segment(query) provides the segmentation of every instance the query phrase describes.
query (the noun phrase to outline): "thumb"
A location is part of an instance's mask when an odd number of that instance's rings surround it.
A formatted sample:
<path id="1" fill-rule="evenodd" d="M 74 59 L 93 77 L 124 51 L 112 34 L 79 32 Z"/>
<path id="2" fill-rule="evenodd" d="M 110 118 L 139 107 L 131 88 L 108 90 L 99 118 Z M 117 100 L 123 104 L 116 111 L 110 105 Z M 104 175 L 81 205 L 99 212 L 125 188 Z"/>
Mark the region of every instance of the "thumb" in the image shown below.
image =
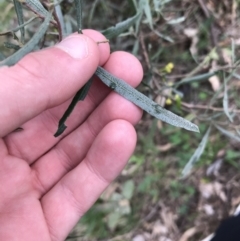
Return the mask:
<path id="1" fill-rule="evenodd" d="M 34 117 L 46 109 L 59 105 L 75 94 L 91 77 L 94 73 L 98 65 L 104 63 L 109 56 L 109 46 L 105 44 L 98 47 L 95 41 L 100 41 L 106 39 L 102 34 L 92 30 L 87 30 L 84 35 L 74 34 L 68 37 L 55 46 L 37 52 L 31 53 L 26 56 L 14 66 L 10 67 L 4 67 L 0 68 L 0 78 L 1 82 L 0 95 L 0 124 L 2 128 L 0 130 L 0 136 L 4 136 L 28 120 Z"/>

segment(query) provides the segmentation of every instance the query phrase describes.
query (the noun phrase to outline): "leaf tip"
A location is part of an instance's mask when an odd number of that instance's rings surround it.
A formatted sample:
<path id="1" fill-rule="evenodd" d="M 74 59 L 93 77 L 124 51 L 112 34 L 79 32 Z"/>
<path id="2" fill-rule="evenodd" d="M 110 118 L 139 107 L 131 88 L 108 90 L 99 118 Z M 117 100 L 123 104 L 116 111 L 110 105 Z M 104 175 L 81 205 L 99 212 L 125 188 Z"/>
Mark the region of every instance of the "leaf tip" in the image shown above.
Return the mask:
<path id="1" fill-rule="evenodd" d="M 67 127 L 65 124 L 63 124 L 59 126 L 58 129 L 54 135 L 54 137 L 58 137 L 59 136 L 64 132 Z"/>
<path id="2" fill-rule="evenodd" d="M 200 131 L 197 125 L 194 124 L 190 122 L 190 125 L 186 128 L 184 128 L 190 131 L 197 132 L 195 133 L 200 133 Z"/>

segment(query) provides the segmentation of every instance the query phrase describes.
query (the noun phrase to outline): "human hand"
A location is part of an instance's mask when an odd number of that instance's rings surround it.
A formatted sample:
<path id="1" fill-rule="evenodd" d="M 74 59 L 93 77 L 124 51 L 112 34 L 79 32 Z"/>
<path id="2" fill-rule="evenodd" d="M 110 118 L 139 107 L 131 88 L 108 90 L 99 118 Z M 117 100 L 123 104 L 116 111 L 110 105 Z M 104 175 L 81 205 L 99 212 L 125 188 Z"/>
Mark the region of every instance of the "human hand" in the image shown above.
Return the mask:
<path id="1" fill-rule="evenodd" d="M 62 136 L 57 138 L 53 136 L 57 128 L 59 120 L 69 104 L 73 96 L 88 80 L 94 73 L 98 65 L 102 66 L 114 75 L 135 86 L 142 80 L 142 69 L 140 63 L 132 55 L 122 52 L 110 53 L 108 44 L 97 45 L 96 42 L 104 40 L 104 36 L 94 30 L 85 30 L 83 35 L 72 35 L 62 42 L 68 47 L 68 53 L 63 50 L 63 46 L 53 47 L 27 55 L 19 63 L 12 67 L 0 67 L 0 79 L 1 83 L 0 94 L 0 150 L 0 240 L 15 241 L 13 240 L 57 241 L 64 240 L 78 221 L 93 204 L 108 185 L 121 171 L 134 150 L 136 142 L 136 135 L 133 125 L 137 123 L 141 117 L 142 112 L 135 105 L 113 92 L 96 78 L 84 102 L 79 103 L 69 118 L 66 123 L 68 127 Z M 17 127 L 22 127 L 23 131 L 13 132 Z M 72 51 L 75 57 L 69 56 Z"/>

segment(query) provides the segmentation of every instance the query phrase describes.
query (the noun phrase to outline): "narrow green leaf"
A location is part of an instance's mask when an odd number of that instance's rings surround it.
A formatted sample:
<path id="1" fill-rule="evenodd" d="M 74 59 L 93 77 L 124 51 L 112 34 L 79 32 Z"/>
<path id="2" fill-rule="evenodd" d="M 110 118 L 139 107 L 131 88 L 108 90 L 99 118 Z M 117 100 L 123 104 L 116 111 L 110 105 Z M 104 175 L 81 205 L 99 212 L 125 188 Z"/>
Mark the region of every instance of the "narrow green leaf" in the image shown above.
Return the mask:
<path id="1" fill-rule="evenodd" d="M 25 22 L 24 24 L 20 25 L 17 27 L 13 29 L 3 32 L 0 33 L 0 36 L 5 35 L 11 33 L 17 32 L 19 30 L 23 27 L 30 23 L 38 17 L 32 17 L 32 18 Z"/>
<path id="2" fill-rule="evenodd" d="M 5 59 L 5 55 L 4 54 L 0 52 L 0 61 Z"/>
<path id="3" fill-rule="evenodd" d="M 149 0 L 141 0 L 139 6 L 140 6 L 140 10 L 141 8 L 144 12 L 146 16 L 148 24 L 149 24 L 151 29 L 153 30 L 153 22 L 151 8 L 149 4 Z"/>
<path id="4" fill-rule="evenodd" d="M 240 75 L 236 73 L 234 73 L 233 76 L 234 77 L 238 79 L 239 81 L 240 79 Z"/>
<path id="5" fill-rule="evenodd" d="M 154 10 L 156 12 L 161 12 L 162 8 L 162 3 L 161 5 L 162 1 L 157 0 L 153 0 Z"/>
<path id="6" fill-rule="evenodd" d="M 11 49 L 18 50 L 20 49 L 20 46 L 9 42 L 4 42 L 4 47 Z"/>
<path id="7" fill-rule="evenodd" d="M 50 14 L 49 13 L 43 6 L 42 3 L 38 0 L 25 0 L 23 1 L 30 10 L 31 8 L 31 10 L 42 18 L 48 18 L 46 17 Z"/>
<path id="8" fill-rule="evenodd" d="M 163 8 L 166 3 L 171 2 L 171 0 L 160 0 L 162 1 L 157 0 L 153 0 L 154 7 L 154 11 L 159 12 L 161 13 Z"/>
<path id="9" fill-rule="evenodd" d="M 136 0 L 132 0 L 134 6 L 136 10 L 137 12 L 138 10 L 138 5 Z"/>
<path id="10" fill-rule="evenodd" d="M 24 23 L 24 19 L 23 14 L 22 4 L 17 0 L 13 0 L 14 4 L 14 6 L 17 16 L 18 20 L 18 24 L 21 25 L 25 24 Z M 21 37 L 21 43 L 24 43 L 25 32 L 24 27 L 20 27 Z"/>
<path id="11" fill-rule="evenodd" d="M 81 90 L 79 90 L 74 97 L 72 101 L 67 109 L 64 113 L 62 117 L 59 122 L 57 131 L 56 132 L 54 135 L 54 137 L 58 137 L 59 136 L 64 132 L 67 127 L 65 124 L 65 122 L 69 116 L 70 115 L 77 104 L 79 100 L 79 96 L 78 95 L 80 91 L 81 93 Z"/>
<path id="12" fill-rule="evenodd" d="M 186 129 L 191 131 L 198 132 L 199 132 L 199 130 L 197 126 L 189 121 L 165 109 L 155 102 L 150 99 L 146 96 L 141 93 L 134 88 L 129 85 L 124 81 L 114 76 L 101 67 L 98 67 L 95 73 L 106 85 L 125 98 L 141 108 L 147 112 L 151 115 L 165 122 L 174 126 Z"/>
<path id="13" fill-rule="evenodd" d="M 95 0 L 92 5 L 90 11 L 88 19 L 88 26 L 90 26 L 95 12 L 97 5 L 99 2 L 99 0 Z"/>
<path id="14" fill-rule="evenodd" d="M 0 66 L 8 65 L 9 66 L 13 65 L 16 63 L 27 54 L 31 52 L 32 52 L 35 47 L 39 42 L 46 32 L 48 28 L 51 18 L 52 14 L 48 13 L 48 15 L 45 19 L 41 25 L 39 29 L 33 36 L 30 41 L 26 44 L 19 50 L 12 55 L 0 62 Z"/>
<path id="15" fill-rule="evenodd" d="M 235 43 L 234 39 L 231 38 L 231 52 L 232 62 L 232 66 L 234 64 L 236 59 L 235 50 Z"/>
<path id="16" fill-rule="evenodd" d="M 88 92 L 92 84 L 93 80 L 93 78 L 89 78 L 91 79 L 82 87 L 78 93 L 78 99 L 79 101 L 83 101 L 87 95 Z"/>
<path id="17" fill-rule="evenodd" d="M 211 77 L 217 74 L 215 73 L 217 72 L 208 72 L 210 73 L 206 73 L 191 77 L 187 78 L 185 78 L 173 85 L 176 87 L 177 85 L 177 87 L 183 84 L 197 82 L 203 81 L 210 78 Z"/>
<path id="18" fill-rule="evenodd" d="M 59 36 L 59 41 L 60 41 L 66 36 L 67 36 L 65 25 L 64 17 L 63 16 L 62 9 L 60 5 L 57 0 L 54 0 L 54 6 L 53 17 L 56 22 L 57 27 Z"/>
<path id="19" fill-rule="evenodd" d="M 192 156 L 189 161 L 184 168 L 182 172 L 182 178 L 185 178 L 191 171 L 194 165 L 199 159 L 204 151 L 206 145 L 208 140 L 211 129 L 211 126 L 210 126 L 204 136 L 198 147 L 195 151 L 193 155 Z"/>
<path id="20" fill-rule="evenodd" d="M 153 30 L 156 35 L 165 40 L 171 43 L 174 43 L 174 40 L 170 37 L 160 33 L 159 31 L 155 30 Z"/>
<path id="21" fill-rule="evenodd" d="M 233 119 L 229 112 L 229 106 L 228 108 L 229 104 L 228 106 L 229 101 L 228 101 L 229 99 L 228 98 L 227 83 L 228 81 L 226 79 L 224 74 L 224 91 L 223 104 L 223 108 L 226 115 L 231 122 L 233 122 Z"/>
<path id="22" fill-rule="evenodd" d="M 83 8 L 82 4 L 82 0 L 74 0 L 76 10 L 77 16 L 77 17 L 78 33 L 82 33 L 82 8 Z"/>
<path id="23" fill-rule="evenodd" d="M 67 119 L 70 115 L 74 109 L 78 102 L 79 101 L 83 101 L 85 98 L 92 83 L 93 79 L 93 77 L 91 77 L 91 79 L 77 92 L 72 101 L 63 115 L 59 122 L 57 131 L 56 132 L 54 135 L 56 137 L 60 136 L 65 130 L 67 127 L 65 124 L 65 123 Z"/>
<path id="24" fill-rule="evenodd" d="M 116 37 L 128 29 L 138 20 L 141 15 L 141 13 L 139 13 L 134 16 L 127 19 L 117 24 L 116 25 L 116 26 L 111 27 L 103 31 L 102 30 L 102 34 L 108 39 L 112 39 L 110 38 Z"/>
<path id="25" fill-rule="evenodd" d="M 239 137 L 233 133 L 228 131 L 224 129 L 218 125 L 215 124 L 214 126 L 218 129 L 221 133 L 229 138 L 233 139 L 239 142 L 240 142 L 240 137 Z"/>
<path id="26" fill-rule="evenodd" d="M 235 129 L 237 133 L 239 137 L 240 135 L 240 130 L 237 128 L 235 128 Z"/>

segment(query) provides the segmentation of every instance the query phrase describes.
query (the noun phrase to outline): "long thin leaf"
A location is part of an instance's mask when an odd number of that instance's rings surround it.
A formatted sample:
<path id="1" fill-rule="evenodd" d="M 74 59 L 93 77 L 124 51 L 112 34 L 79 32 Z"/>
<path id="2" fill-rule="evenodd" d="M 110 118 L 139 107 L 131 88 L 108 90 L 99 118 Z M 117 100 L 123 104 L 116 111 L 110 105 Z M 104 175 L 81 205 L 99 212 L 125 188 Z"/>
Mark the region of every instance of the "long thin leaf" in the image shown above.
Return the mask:
<path id="1" fill-rule="evenodd" d="M 41 2 L 38 0 L 24 0 L 24 2 L 28 8 L 32 10 L 32 11 L 38 15 L 43 18 L 47 18 L 47 17 L 49 13 L 43 6 Z"/>
<path id="2" fill-rule="evenodd" d="M 102 30 L 102 34 L 108 39 L 112 39 L 110 38 L 116 37 L 125 31 L 134 24 L 135 24 L 137 20 L 138 20 L 141 15 L 141 13 L 139 13 L 134 16 L 127 19 L 117 24 L 116 25 L 116 26 L 111 27 L 103 31 Z"/>
<path id="3" fill-rule="evenodd" d="M 55 7 L 54 5 L 54 7 L 56 16 L 57 16 L 60 26 L 61 30 L 63 36 L 64 36 L 68 35 L 65 32 L 65 24 L 63 15 L 61 6 L 59 5 L 57 0 L 54 0 Z"/>
<path id="4" fill-rule="evenodd" d="M 56 137 L 60 136 L 65 130 L 67 127 L 65 124 L 65 123 L 67 119 L 74 109 L 78 102 L 79 101 L 83 101 L 85 98 L 92 83 L 93 79 L 93 77 L 91 77 L 91 79 L 77 92 L 72 101 L 63 115 L 59 122 L 57 131 L 56 132 L 54 135 Z"/>
<path id="5" fill-rule="evenodd" d="M 196 149 L 194 153 L 191 157 L 189 161 L 186 165 L 182 171 L 182 178 L 185 178 L 191 171 L 194 165 L 199 159 L 204 151 L 205 148 L 208 140 L 211 129 L 211 126 L 210 126 L 204 136 L 197 149 Z"/>
<path id="6" fill-rule="evenodd" d="M 0 36 L 5 35 L 11 33 L 17 32 L 19 30 L 23 27 L 25 26 L 37 18 L 38 17 L 32 17 L 32 18 L 25 22 L 24 24 L 20 25 L 17 27 L 13 29 L 5 31 L 6 32 L 2 32 L 1 31 Z"/>
<path id="7" fill-rule="evenodd" d="M 136 0 L 132 0 L 134 6 L 137 11 L 138 9 L 137 1 Z"/>
<path id="8" fill-rule="evenodd" d="M 53 17 L 56 23 L 55 25 L 57 28 L 58 35 L 59 37 L 59 41 L 62 41 L 63 37 L 64 35 L 65 37 L 65 26 L 63 18 L 62 10 L 59 3 L 58 4 L 57 0 L 54 0 L 54 4 Z"/>
<path id="9" fill-rule="evenodd" d="M 74 1 L 75 6 L 76 10 L 77 15 L 76 13 L 77 21 L 78 29 L 78 33 L 82 33 L 82 26 L 83 28 L 82 23 L 82 7 L 83 9 L 82 4 L 83 6 L 82 0 L 74 0 Z"/>
<path id="10" fill-rule="evenodd" d="M 162 34 L 158 31 L 157 30 L 153 30 L 154 33 L 161 38 L 171 43 L 174 43 L 174 40 L 170 37 L 166 35 Z"/>
<path id="11" fill-rule="evenodd" d="M 9 42 L 4 42 L 4 47 L 11 49 L 18 50 L 20 49 L 20 46 Z"/>
<path id="12" fill-rule="evenodd" d="M 153 0 L 154 8 L 154 9 L 156 12 L 160 12 L 161 13 L 163 8 L 166 3 L 171 2 L 171 0 L 160 0 L 162 1 L 157 0 Z"/>
<path id="13" fill-rule="evenodd" d="M 12 55 L 0 62 L 0 66 L 8 65 L 9 66 L 13 65 L 16 63 L 27 54 L 33 51 L 35 47 L 39 42 L 42 38 L 46 32 L 48 28 L 49 24 L 51 20 L 52 14 L 48 13 L 48 15 L 45 19 L 41 25 L 39 29 L 33 36 L 30 41 L 26 44 L 19 50 Z"/>
<path id="14" fill-rule="evenodd" d="M 235 50 L 235 43 L 233 39 L 231 39 L 231 53 L 232 61 L 232 65 L 234 65 L 236 59 Z"/>
<path id="15" fill-rule="evenodd" d="M 229 101 L 227 100 L 229 100 L 228 96 L 227 85 L 227 81 L 224 75 L 224 91 L 223 104 L 223 108 L 226 115 L 231 122 L 233 122 L 233 119 L 229 112 L 229 106 L 228 108 L 229 104 L 228 106 Z"/>
<path id="16" fill-rule="evenodd" d="M 101 67 L 98 67 L 95 73 L 106 85 L 125 98 L 138 106 L 147 112 L 151 115 L 165 122 L 174 126 L 186 129 L 191 131 L 198 132 L 199 132 L 199 130 L 197 126 L 189 121 L 165 109 L 132 87 L 122 80 L 112 75 Z"/>
<path id="17" fill-rule="evenodd" d="M 217 72 L 210 72 L 208 73 L 202 74 L 195 76 L 187 78 L 185 78 L 175 84 L 174 83 L 174 87 L 177 87 L 183 84 L 197 82 L 203 81 L 210 78 L 211 77 L 217 74 L 215 73 Z"/>
<path id="18" fill-rule="evenodd" d="M 149 0 L 140 0 L 139 6 L 141 10 L 143 10 L 146 16 L 148 24 L 149 24 L 151 29 L 153 29 L 153 20 L 152 15 L 151 8 L 149 4 Z"/>
<path id="19" fill-rule="evenodd" d="M 14 4 L 14 6 L 17 16 L 18 20 L 18 24 L 21 25 L 25 24 L 24 23 L 23 11 L 21 2 L 20 2 L 17 0 L 13 0 Z M 24 27 L 20 27 L 21 39 L 21 43 L 24 43 L 25 32 Z"/>
<path id="20" fill-rule="evenodd" d="M 95 0 L 91 6 L 91 7 L 88 19 L 88 25 L 89 27 L 91 23 L 96 9 L 97 3 L 98 5 L 99 0 Z"/>
<path id="21" fill-rule="evenodd" d="M 231 139 L 233 139 L 239 142 L 240 142 L 240 137 L 236 136 L 235 134 L 224 129 L 218 125 L 215 124 L 214 126 L 224 135 Z"/>
<path id="22" fill-rule="evenodd" d="M 4 54 L 0 52 L 0 61 L 5 59 L 5 58 Z"/>
<path id="23" fill-rule="evenodd" d="M 80 89 L 79 93 L 78 97 L 79 96 L 78 100 L 81 101 L 83 101 L 87 95 L 88 92 L 92 84 L 93 80 L 93 78 L 89 78 L 91 79 Z"/>

